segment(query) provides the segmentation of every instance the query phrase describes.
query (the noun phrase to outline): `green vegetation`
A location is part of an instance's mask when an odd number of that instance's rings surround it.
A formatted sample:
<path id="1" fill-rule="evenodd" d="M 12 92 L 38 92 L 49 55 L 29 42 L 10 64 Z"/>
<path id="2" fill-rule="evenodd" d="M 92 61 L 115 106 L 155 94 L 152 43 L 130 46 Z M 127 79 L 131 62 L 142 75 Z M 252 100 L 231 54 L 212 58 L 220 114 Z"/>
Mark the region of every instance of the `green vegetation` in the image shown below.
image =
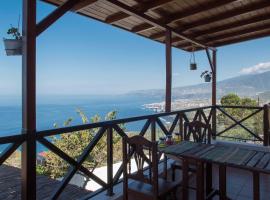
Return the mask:
<path id="1" fill-rule="evenodd" d="M 221 105 L 224 106 L 257 106 L 257 101 L 253 99 L 249 98 L 246 97 L 242 98 L 235 94 L 230 94 L 223 96 L 221 99 Z M 263 126 L 263 121 L 262 112 L 260 112 L 243 122 L 242 124 L 248 128 L 256 134 L 259 135 L 263 133 L 262 124 Z M 238 125 L 233 128 L 225 132 L 222 136 L 226 136 L 231 137 L 240 138 L 244 140 L 252 140 L 255 138 L 250 133 Z M 233 108 L 224 108 L 224 111 L 234 118 L 238 121 L 246 117 L 256 111 L 251 109 Z M 224 130 L 224 129 L 229 127 L 235 123 L 235 122 L 222 113 L 217 114 L 217 126 L 220 130 L 218 131 Z M 238 140 L 236 139 L 229 139 L 232 140 Z"/>
<path id="2" fill-rule="evenodd" d="M 91 142 L 98 130 L 98 128 L 92 129 L 63 134 L 57 137 L 52 137 L 51 142 L 60 149 L 74 159 L 77 160 L 83 152 L 87 145 Z M 37 173 L 45 175 L 49 175 L 50 177 L 55 178 L 63 177 L 68 170 L 69 164 L 52 152 L 48 151 L 45 156 L 45 164 L 42 166 L 37 166 Z M 83 166 L 92 171 L 93 171 L 98 167 L 106 165 L 107 155 L 107 150 L 106 131 L 103 136 L 99 141 L 92 151 L 83 164 Z M 113 144 L 114 158 L 114 162 L 118 161 L 122 159 L 121 141 L 121 137 L 115 132 L 113 132 Z M 80 116 L 84 125 L 91 122 L 93 123 L 101 121 L 101 117 L 98 115 L 96 115 L 89 120 L 87 116 L 80 110 L 76 111 Z M 106 114 L 105 120 L 111 120 L 115 119 L 117 114 L 115 110 Z M 64 126 L 69 126 L 73 120 L 71 118 L 64 122 Z M 120 128 L 124 128 L 123 124 Z M 57 124 L 54 125 L 57 127 Z"/>

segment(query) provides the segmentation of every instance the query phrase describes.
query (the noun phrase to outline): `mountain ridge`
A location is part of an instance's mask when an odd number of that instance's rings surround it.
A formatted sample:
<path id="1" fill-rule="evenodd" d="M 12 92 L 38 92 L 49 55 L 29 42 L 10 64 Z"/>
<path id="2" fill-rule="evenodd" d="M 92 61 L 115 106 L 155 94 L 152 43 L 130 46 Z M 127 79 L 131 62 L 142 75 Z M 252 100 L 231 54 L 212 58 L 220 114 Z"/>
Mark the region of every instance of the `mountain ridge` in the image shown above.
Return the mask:
<path id="1" fill-rule="evenodd" d="M 236 93 L 241 96 L 253 97 L 260 93 L 262 93 L 270 91 L 270 71 L 267 72 L 255 74 L 243 75 L 234 77 L 217 82 L 217 97 L 219 98 L 229 93 Z M 202 83 L 199 84 L 187 86 L 176 87 L 172 89 L 172 94 L 173 99 L 190 99 L 207 98 L 211 98 L 211 83 Z M 159 97 L 164 97 L 164 89 L 150 89 L 146 90 L 142 90 L 134 91 L 127 94 L 140 95 L 145 95 L 150 96 L 148 95 Z"/>

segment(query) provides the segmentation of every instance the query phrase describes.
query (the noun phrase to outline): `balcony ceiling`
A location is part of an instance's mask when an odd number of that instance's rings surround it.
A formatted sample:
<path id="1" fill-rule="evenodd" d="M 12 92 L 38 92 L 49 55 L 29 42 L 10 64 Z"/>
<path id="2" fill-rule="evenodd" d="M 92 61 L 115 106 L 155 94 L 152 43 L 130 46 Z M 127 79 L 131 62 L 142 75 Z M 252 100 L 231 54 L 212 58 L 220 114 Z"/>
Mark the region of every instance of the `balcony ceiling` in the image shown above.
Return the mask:
<path id="1" fill-rule="evenodd" d="M 153 40 L 163 43 L 165 43 L 165 30 L 168 29 L 172 31 L 172 45 L 177 48 L 187 51 L 198 50 L 208 47 L 216 47 L 269 36 L 270 34 L 270 0 L 175 0 L 82 0 L 73 7 L 72 11 L 90 18 L 92 18 Z M 64 5 L 66 0 L 42 0 L 48 3 L 58 6 Z"/>

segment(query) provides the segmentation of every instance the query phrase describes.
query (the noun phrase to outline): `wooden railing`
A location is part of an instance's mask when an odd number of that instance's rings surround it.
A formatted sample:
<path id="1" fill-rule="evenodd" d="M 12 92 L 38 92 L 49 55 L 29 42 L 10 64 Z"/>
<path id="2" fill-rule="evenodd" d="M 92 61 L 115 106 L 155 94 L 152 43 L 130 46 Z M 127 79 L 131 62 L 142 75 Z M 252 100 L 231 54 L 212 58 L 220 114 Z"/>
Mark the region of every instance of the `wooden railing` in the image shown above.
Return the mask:
<path id="1" fill-rule="evenodd" d="M 264 107 L 254 106 L 248 106 L 250 107 L 244 106 L 216 106 L 216 111 L 220 113 L 217 116 L 217 120 L 216 124 L 219 129 L 216 133 L 216 137 L 221 138 L 225 138 L 227 139 L 240 141 L 257 143 L 267 145 L 269 145 L 268 136 L 266 129 L 264 131 L 263 125 L 266 124 L 269 119 L 266 115 L 262 114 L 268 112 L 269 106 L 270 105 L 265 105 Z M 236 136 L 232 133 L 228 135 L 233 129 L 237 132 L 243 132 L 246 137 Z M 225 123 L 220 121 L 223 121 L 218 119 L 222 116 L 225 120 L 229 120 L 231 122 L 221 130 L 220 129 Z M 257 131 L 253 130 L 257 126 Z"/>
<path id="2" fill-rule="evenodd" d="M 162 113 L 150 115 L 120 119 L 69 127 L 42 131 L 37 131 L 35 139 L 36 143 L 40 143 L 64 160 L 70 165 L 69 169 L 58 188 L 51 194 L 51 199 L 57 199 L 61 194 L 75 174 L 80 171 L 101 186 L 99 190 L 91 193 L 87 198 L 90 198 L 102 191 L 107 190 L 109 195 L 113 195 L 113 188 L 115 184 L 119 182 L 121 176 L 123 171 L 123 166 L 121 166 L 113 176 L 113 134 L 119 134 L 122 138 L 128 136 L 128 130 L 123 129 L 121 125 L 141 121 L 145 123 L 137 134 L 145 137 L 147 132 L 152 141 L 158 140 L 157 136 L 161 133 L 165 135 L 171 134 L 175 132 L 183 133 L 183 123 L 186 122 L 198 120 L 208 124 L 212 123 L 213 113 L 218 110 L 222 112 L 226 116 L 236 123 L 235 124 L 218 133 L 213 133 L 213 137 L 220 136 L 230 129 L 237 125 L 244 129 L 259 140 L 264 141 L 264 145 L 269 145 L 269 112 L 269 106 L 261 107 L 248 107 L 248 109 L 253 109 L 256 111 L 239 121 L 225 111 L 225 108 L 230 108 L 228 107 L 220 106 L 209 106 L 205 107 L 182 110 L 168 113 Z M 63 134 L 86 130 L 89 130 L 94 129 L 97 131 L 93 138 L 85 148 L 80 156 L 75 159 L 70 156 L 65 152 L 56 146 L 48 137 Z M 92 171 L 83 166 L 84 162 L 103 136 L 107 137 L 107 179 L 105 182 Z M 0 144 L 10 144 L 5 148 L 7 149 L 0 154 L 0 165 L 2 165 L 23 142 L 33 139 L 25 134 L 18 135 L 10 136 L 0 138 Z M 263 136 L 258 136 L 241 123 L 243 122 L 264 109 L 264 124 L 268 124 L 264 126 L 264 132 Z M 171 121 L 170 125 L 162 123 L 161 118 L 170 117 Z M 230 107 L 231 108 L 240 108 L 238 107 Z"/>

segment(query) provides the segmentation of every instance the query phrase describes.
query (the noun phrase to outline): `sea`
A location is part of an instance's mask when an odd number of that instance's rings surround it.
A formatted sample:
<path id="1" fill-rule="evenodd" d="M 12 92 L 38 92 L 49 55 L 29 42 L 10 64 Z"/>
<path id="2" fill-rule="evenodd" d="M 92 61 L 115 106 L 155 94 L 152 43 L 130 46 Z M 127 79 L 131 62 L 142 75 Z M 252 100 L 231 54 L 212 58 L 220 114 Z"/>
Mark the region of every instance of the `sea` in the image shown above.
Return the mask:
<path id="1" fill-rule="evenodd" d="M 150 97 L 131 95 L 97 95 L 95 96 L 38 96 L 36 109 L 37 111 L 37 131 L 53 129 L 56 124 L 59 128 L 64 126 L 64 122 L 69 119 L 72 118 L 71 126 L 83 124 L 81 118 L 77 112 L 78 109 L 84 112 L 89 119 L 95 115 L 99 115 L 103 122 L 107 113 L 111 111 L 117 111 L 117 119 L 153 114 L 155 111 L 144 108 L 144 104 L 159 102 L 163 99 L 156 97 Z M 21 97 L 1 97 L 0 102 L 0 136 L 6 136 L 20 134 L 22 126 L 22 114 Z M 143 121 L 130 123 L 125 125 L 127 131 L 139 131 L 145 122 Z M 38 152 L 42 151 L 45 149 L 39 146 L 38 147 Z M 0 145 L 0 152 L 4 145 Z"/>

